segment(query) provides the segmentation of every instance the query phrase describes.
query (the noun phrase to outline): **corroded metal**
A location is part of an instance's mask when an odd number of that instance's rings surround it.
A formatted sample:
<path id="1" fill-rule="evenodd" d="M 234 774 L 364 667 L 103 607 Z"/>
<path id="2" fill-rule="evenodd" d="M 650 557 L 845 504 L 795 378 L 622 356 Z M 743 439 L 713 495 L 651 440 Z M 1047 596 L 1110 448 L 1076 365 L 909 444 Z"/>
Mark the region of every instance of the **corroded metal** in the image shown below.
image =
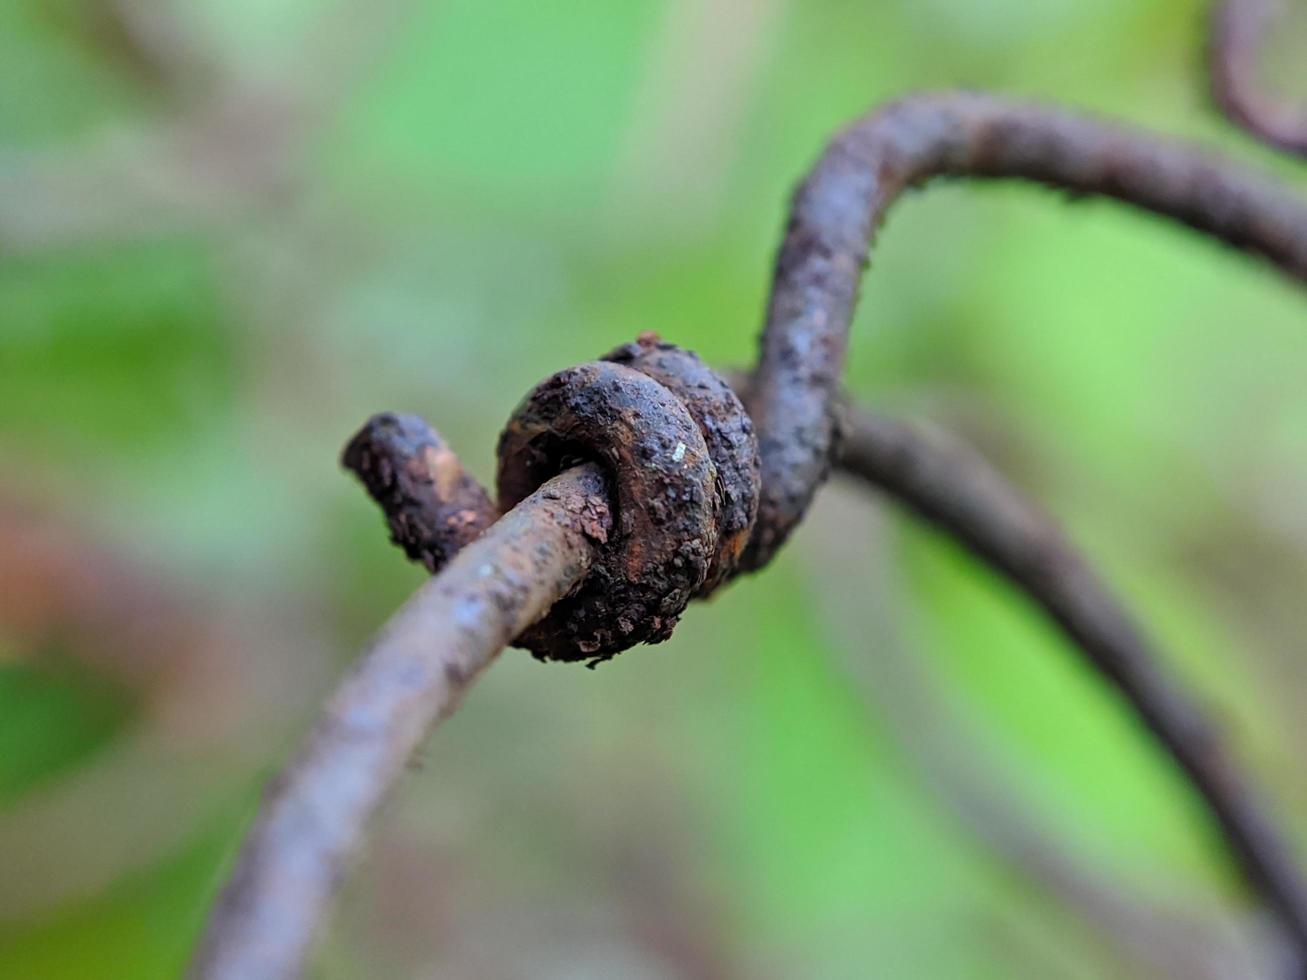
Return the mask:
<path id="1" fill-rule="evenodd" d="M 514 637 L 545 659 L 600 661 L 637 642 L 666 640 L 687 602 L 740 572 L 767 565 L 801 519 L 830 469 L 838 445 L 838 390 L 859 282 L 885 214 L 904 192 L 939 177 L 1013 178 L 1137 206 L 1263 258 L 1298 280 L 1307 279 L 1307 205 L 1273 180 L 1188 145 L 1061 111 L 970 93 L 920 94 L 880 108 L 836 137 L 795 195 L 774 278 L 758 366 L 749 382 L 748 414 L 714 376 L 682 352 L 646 337 L 595 362 L 555 374 L 526 397 L 501 440 L 500 504 L 511 512 L 473 540 L 494 515 L 488 499 L 420 420 L 391 417 L 362 432 L 345 457 L 386 511 L 393 537 L 428 568 L 450 565 L 405 607 L 331 704 L 301 760 L 275 786 L 209 925 L 195 977 L 289 978 L 301 967 L 309 931 L 381 796 L 430 725 L 450 711 L 472 676 Z M 1240 797 L 1221 818 L 1231 855 L 1303 955 L 1307 948 L 1307 902 L 1291 855 L 1245 846 L 1272 827 L 1251 799 Z M 964 538 L 976 499 L 946 504 L 906 478 L 898 490 L 925 514 Z M 976 533 L 968 543 L 1037 596 L 1012 554 Z M 1185 749 L 1202 758 L 1207 731 L 1159 731 L 1157 704 L 1134 705 L 1160 737 L 1187 739 Z M 1119 667 L 1068 619 L 1063 625 L 1104 675 L 1122 684 Z M 1237 793 L 1235 782 L 1208 782 L 1191 766 L 1184 768 L 1199 793 Z M 509 543 L 522 562 L 479 561 Z M 222 968 L 247 961 L 264 965 L 258 973 Z M 424 630 L 452 646 L 423 648 Z M 755 466 L 760 467 L 756 519 L 752 492 Z M 1057 588 L 1079 588 L 1074 575 Z M 312 881 L 285 883 L 302 872 Z"/>
<path id="2" fill-rule="evenodd" d="M 1307 156 L 1307 107 L 1293 104 L 1266 89 L 1261 53 L 1278 21 L 1287 15 L 1285 0 L 1222 0 L 1212 7 L 1208 54 L 1209 74 L 1214 101 L 1231 121 L 1257 139 L 1277 149 L 1299 156 Z"/>
<path id="3" fill-rule="evenodd" d="M 417 416 L 386 413 L 373 416 L 347 444 L 342 454 L 342 465 L 354 472 L 383 511 L 394 542 L 413 560 L 422 562 L 432 574 L 440 570 L 455 554 L 481 534 L 497 517 L 496 509 L 480 484 L 465 471 L 459 459 L 430 425 Z"/>
<path id="4" fill-rule="evenodd" d="M 759 494 L 759 463 L 752 422 L 730 385 L 692 353 L 646 333 L 597 361 L 559 372 L 533 389 L 516 408 L 500 438 L 498 489 L 501 508 L 507 510 L 546 480 L 580 461 L 596 461 L 607 476 L 618 518 L 614 534 L 585 583 L 514 641 L 543 659 L 601 661 L 634 644 L 666 640 L 690 599 L 705 596 L 731 577 L 751 533 Z M 357 475 L 384 512 L 394 540 L 413 559 L 435 572 L 494 520 L 496 511 L 487 493 L 467 473 L 436 431 L 417 416 L 376 415 L 349 441 L 341 462 Z"/>
<path id="5" fill-rule="evenodd" d="M 838 464 L 843 470 L 892 496 L 1003 576 L 1046 613 L 1095 672 L 1111 684 L 1193 787 L 1246 877 L 1301 948 L 1307 929 L 1307 894 L 1293 854 L 1264 803 L 1229 753 L 1217 728 L 1196 701 L 1163 670 L 1166 659 L 1112 591 L 1052 519 L 965 444 L 934 427 L 909 423 L 843 406 L 845 438 Z"/>
<path id="6" fill-rule="evenodd" d="M 217 903 L 188 975 L 197 980 L 287 980 L 300 974 L 315 927 L 367 825 L 431 728 L 455 709 L 468 686 L 514 636 L 584 578 L 610 529 L 604 476 L 597 466 L 586 464 L 548 481 L 458 554 L 393 616 L 330 700 L 302 749 L 267 791 L 257 821 L 244 842 L 229 885 Z"/>
<path id="7" fill-rule="evenodd" d="M 940 177 L 1018 179 L 1089 196 L 1109 198 L 1164 216 L 1268 261 L 1299 281 L 1307 280 L 1307 203 L 1279 182 L 1198 147 L 1079 114 L 978 93 L 950 92 L 913 95 L 877 109 L 837 134 L 796 192 L 776 261 L 766 324 L 748 405 L 757 429 L 762 465 L 762 495 L 756 529 L 741 566 L 752 570 L 766 565 L 800 521 L 828 473 L 835 448 L 836 402 L 859 284 L 878 231 L 891 208 L 905 192 Z"/>
<path id="8" fill-rule="evenodd" d="M 705 581 L 696 595 L 704 598 L 733 576 L 756 519 L 760 483 L 758 447 L 751 419 L 728 382 L 692 352 L 661 340 L 655 333 L 643 333 L 636 341 L 624 345 L 605 355 L 605 360 L 627 365 L 652 378 L 673 393 L 684 404 L 700 430 L 717 473 L 714 490 L 719 499 L 718 541 Z"/>
<path id="9" fill-rule="evenodd" d="M 499 441 L 498 495 L 502 507 L 511 507 L 547 479 L 580 461 L 593 460 L 603 465 L 612 489 L 615 523 L 611 540 L 584 583 L 516 641 L 543 659 L 598 661 L 640 642 L 657 642 L 667 639 L 685 607 L 704 582 L 716 549 L 720 502 L 715 490 L 716 472 L 703 437 L 688 409 L 673 393 L 647 375 L 621 364 L 597 361 L 560 371 L 537 386 L 515 409 Z"/>

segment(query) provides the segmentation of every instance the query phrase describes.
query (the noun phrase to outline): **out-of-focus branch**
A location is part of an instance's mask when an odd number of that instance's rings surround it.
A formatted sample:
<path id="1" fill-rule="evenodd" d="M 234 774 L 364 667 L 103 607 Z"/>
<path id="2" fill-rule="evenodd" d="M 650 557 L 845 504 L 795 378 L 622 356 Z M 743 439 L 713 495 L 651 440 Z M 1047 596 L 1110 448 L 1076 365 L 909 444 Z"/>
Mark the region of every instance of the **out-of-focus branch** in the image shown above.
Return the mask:
<path id="1" fill-rule="evenodd" d="M 992 733 L 960 703 L 952 686 L 906 641 L 897 627 L 920 612 L 892 552 L 880 534 L 869 550 L 866 539 L 884 526 L 855 493 L 825 496 L 822 520 L 815 521 L 816 548 L 805 549 L 814 585 L 810 592 L 837 654 L 833 666 L 840 678 L 865 701 L 874 724 L 896 744 L 908 776 L 938 803 L 977 844 L 1031 883 L 1061 911 L 1091 927 L 1101 943 L 1153 980 L 1285 980 L 1293 952 L 1278 932 L 1268 937 L 1261 908 L 1252 916 L 1229 916 L 1218 902 L 1201 893 L 1179 903 L 1153 898 L 1081 853 L 1066 829 L 1053 825 L 1028 796 Z M 821 584 L 867 578 L 867 589 L 847 593 Z M 875 636 L 874 651 L 869 650 L 867 636 Z M 1037 919 L 1028 928 L 1043 929 Z M 1075 948 L 1062 952 L 1075 959 Z"/>
<path id="2" fill-rule="evenodd" d="M 427 733 L 454 710 L 469 685 L 511 640 L 543 614 L 584 576 L 610 526 L 606 485 L 599 467 L 587 463 L 554 478 L 501 518 L 427 583 L 393 616 L 327 706 L 300 755 L 270 787 L 256 823 L 247 836 L 232 875 L 213 913 L 189 975 L 196 980 L 282 980 L 299 974 L 316 927 L 369 821 Z"/>
<path id="3" fill-rule="evenodd" d="M 101 894 L 109 885 L 177 851 L 195 830 L 231 804 L 232 791 L 283 728 L 295 724 L 297 698 L 322 688 L 323 640 L 310 613 L 294 593 L 233 594 L 105 536 L 82 519 L 34 502 L 33 494 L 0 490 L 0 648 L 38 672 L 73 665 L 81 685 L 112 687 L 131 700 L 130 718 L 99 750 L 69 769 L 51 773 L 0 810 L 0 922 L 35 921 Z M 108 808 L 93 834 L 86 833 L 86 813 Z"/>
<path id="4" fill-rule="evenodd" d="M 104 0 L 99 16 L 110 21 L 118 43 L 131 47 L 130 57 L 146 64 L 174 104 L 138 123 L 92 133 L 75 144 L 33 150 L 0 148 L 0 254 L 38 251 L 102 239 L 131 240 L 224 227 L 289 197 L 298 185 L 302 151 L 344 96 L 351 91 L 412 0 L 385 0 L 384 4 L 347 0 L 321 12 L 299 46 L 270 74 L 258 75 L 212 49 L 191 17 L 170 5 L 138 0 Z"/>
<path id="5" fill-rule="evenodd" d="M 1230 120 L 1256 138 L 1274 147 L 1299 156 L 1307 156 L 1307 110 L 1287 103 L 1266 90 L 1260 57 L 1269 33 L 1279 19 L 1285 15 L 1284 0 L 1219 0 L 1212 8 L 1208 58 L 1211 89 L 1214 100 Z"/>
<path id="6" fill-rule="evenodd" d="M 125 67 L 144 85 L 170 102 L 180 103 L 215 86 L 224 75 L 221 62 L 198 22 L 203 13 L 193 5 L 182 4 L 175 0 L 91 0 L 80 10 L 82 17 L 69 27 L 115 62 Z"/>
<path id="7" fill-rule="evenodd" d="M 1117 688 L 1139 718 L 1182 771 L 1211 814 L 1243 876 L 1302 950 L 1307 944 L 1307 893 L 1297 869 L 1296 859 L 1253 789 L 1245 782 L 1200 709 L 1161 673 L 1163 660 L 1118 601 L 1052 521 L 968 447 L 937 430 L 848 409 L 840 469 L 876 486 L 946 533 L 1007 578 L 1057 624 L 1089 665 Z"/>
<path id="8" fill-rule="evenodd" d="M 37 657 L 50 650 L 75 660 L 146 702 L 152 714 L 165 715 L 176 731 L 226 727 L 213 716 L 224 710 L 225 694 L 246 681 L 242 675 L 247 665 L 221 621 L 204 612 L 194 597 L 161 570 L 80 528 L 71 520 L 0 493 L 0 630 L 22 655 Z"/>

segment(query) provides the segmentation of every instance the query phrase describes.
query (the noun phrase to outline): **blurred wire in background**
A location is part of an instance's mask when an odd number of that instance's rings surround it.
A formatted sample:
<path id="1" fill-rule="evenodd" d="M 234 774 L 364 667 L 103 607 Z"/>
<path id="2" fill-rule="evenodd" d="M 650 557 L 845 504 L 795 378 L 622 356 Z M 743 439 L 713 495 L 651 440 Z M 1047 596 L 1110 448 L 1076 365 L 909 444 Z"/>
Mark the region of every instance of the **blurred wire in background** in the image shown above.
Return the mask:
<path id="1" fill-rule="evenodd" d="M 335 460 L 340 440 L 378 405 L 436 413 L 454 445 L 488 446 L 515 397 L 541 376 L 651 327 L 723 364 L 750 354 L 787 192 L 834 127 L 870 104 L 914 88 L 964 84 L 1060 99 L 1263 157 L 1211 117 L 1197 82 L 1201 5 L 983 0 L 543 4 L 445 2 L 160 4 L 119 0 L 18 0 L 0 7 L 0 446 L 6 455 L 0 532 L 0 977 L 173 976 L 180 967 L 258 788 L 361 639 L 421 576 L 396 562 Z M 674 641 L 590 674 L 506 657 L 429 753 L 440 780 L 413 779 L 332 927 L 317 976 L 847 976 L 992 977 L 1249 976 L 1258 926 L 1235 928 L 1240 900 L 1186 792 L 1153 749 L 1032 612 L 958 553 L 894 517 L 852 523 L 833 491 L 773 570 L 688 617 Z M 1140 217 L 1015 188 L 952 188 L 906 206 L 894 220 L 858 321 L 850 386 L 869 402 L 931 416 L 962 432 L 1067 524 L 1179 657 L 1173 667 L 1223 715 L 1301 844 L 1307 832 L 1301 582 L 1307 567 L 1307 399 L 1301 299 L 1265 271 Z M 991 766 L 1009 789 L 975 792 Z M 839 582 L 867 580 L 856 603 Z"/>

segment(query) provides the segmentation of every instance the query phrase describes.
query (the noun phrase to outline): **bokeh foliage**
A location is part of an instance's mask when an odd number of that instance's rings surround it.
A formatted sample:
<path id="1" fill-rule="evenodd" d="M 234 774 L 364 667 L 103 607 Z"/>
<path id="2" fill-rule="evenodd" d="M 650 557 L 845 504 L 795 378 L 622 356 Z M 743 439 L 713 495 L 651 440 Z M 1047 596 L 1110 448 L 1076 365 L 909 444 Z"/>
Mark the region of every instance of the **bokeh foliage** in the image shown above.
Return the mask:
<path id="1" fill-rule="evenodd" d="M 121 689 L 72 652 L 0 643 L 0 856 L 40 841 L 39 864 L 75 883 L 48 903 L 25 903 L 29 882 L 0 873 L 0 977 L 170 977 L 180 968 L 262 781 L 285 755 L 332 677 L 421 576 L 388 547 L 376 514 L 335 466 L 336 447 L 373 410 L 423 412 L 484 476 L 501 419 L 535 380 L 652 328 L 724 365 L 750 359 L 787 192 L 835 127 L 877 102 L 915 88 L 969 85 L 1064 101 L 1209 141 L 1295 176 L 1220 124 L 1205 104 L 1199 65 L 1202 9 L 1193 2 L 954 0 L 683 0 L 554 4 L 460 0 L 328 5 L 294 1 L 185 4 L 189 28 L 259 107 L 293 86 L 333 91 L 269 188 L 222 182 L 223 149 L 166 173 L 151 152 L 160 134 L 203 111 L 204 74 L 181 94 L 116 21 L 114 0 L 8 0 L 0 6 L 0 443 L 9 462 L 2 487 L 146 562 L 212 616 L 247 611 L 241 642 L 277 684 L 236 686 L 251 722 L 197 735 Z M 683 976 L 700 960 L 749 977 L 1150 977 L 1162 966 L 1084 909 L 1021 841 L 996 844 L 981 809 L 961 804 L 916 748 L 959 722 L 984 736 L 944 747 L 953 764 L 997 775 L 991 788 L 1122 904 L 1184 919 L 1192 933 L 1229 938 L 1245 903 L 1194 800 L 1113 699 L 1025 603 L 932 533 L 835 487 L 776 566 L 688 616 L 676 639 L 589 673 L 506 655 L 429 748 L 351 885 L 315 968 L 319 976 Z M 888 223 L 857 316 L 848 384 L 866 402 L 957 428 L 1059 516 L 1160 637 L 1176 671 L 1214 707 L 1307 854 L 1307 780 L 1300 766 L 1307 671 L 1295 654 L 1307 620 L 1296 586 L 1307 569 L 1307 398 L 1302 298 L 1269 271 L 1153 219 L 1028 188 L 946 185 L 907 200 Z M 142 766 L 136 812 L 59 809 L 59 794 L 139 738 L 210 785 L 206 799 L 176 813 Z M 178 181 L 222 187 L 216 207 L 185 209 L 172 193 L 105 226 L 41 187 L 72 172 L 90 201 L 114 200 L 123 158 L 149 192 Z M 169 819 L 174 834 L 82 886 L 73 862 L 141 813 Z M 315 74 L 320 58 L 357 49 L 347 81 Z M 44 806 L 65 820 L 42 837 L 24 829 Z"/>

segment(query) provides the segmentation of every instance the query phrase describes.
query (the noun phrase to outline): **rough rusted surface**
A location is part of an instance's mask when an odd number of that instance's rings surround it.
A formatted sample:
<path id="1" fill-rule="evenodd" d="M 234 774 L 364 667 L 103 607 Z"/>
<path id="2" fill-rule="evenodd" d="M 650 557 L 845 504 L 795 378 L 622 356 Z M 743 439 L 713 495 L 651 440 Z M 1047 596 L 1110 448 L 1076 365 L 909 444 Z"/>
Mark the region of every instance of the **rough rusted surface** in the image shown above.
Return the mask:
<path id="1" fill-rule="evenodd" d="M 845 407 L 845 441 L 839 463 L 841 469 L 881 489 L 950 536 L 1011 581 L 1061 628 L 1074 650 L 1119 691 L 1139 719 L 1183 773 L 1206 806 L 1233 857 L 1254 891 L 1264 899 L 1300 952 L 1307 947 L 1307 892 L 1294 856 L 1264 806 L 1221 744 L 1215 727 L 1192 700 L 1162 672 L 1163 658 L 1121 603 L 1049 517 L 968 446 L 933 427 L 907 423 Z"/>
<path id="2" fill-rule="evenodd" d="M 608 473 L 619 518 L 618 531 L 589 583 L 516 641 L 544 659 L 599 661 L 637 643 L 666 640 L 689 599 L 705 596 L 731 576 L 750 533 L 759 491 L 757 446 L 749 416 L 728 384 L 692 353 L 645 334 L 596 362 L 559 373 L 536 388 L 519 406 L 501 438 L 500 505 L 507 507 L 548 477 L 581 459 L 598 460 Z M 427 424 L 417 417 L 384 415 L 372 419 L 345 449 L 344 464 L 358 474 L 385 513 L 396 544 L 434 571 L 494 518 L 489 499 Z"/>
<path id="3" fill-rule="evenodd" d="M 497 513 L 483 487 L 464 470 L 460 461 L 434 429 L 418 416 L 386 413 L 373 416 L 345 446 L 341 464 L 357 476 L 384 513 L 394 541 L 410 557 L 435 573 L 495 521 Z"/>
<path id="4" fill-rule="evenodd" d="M 632 368 L 609 362 L 593 362 L 559 372 L 541 383 L 518 405 L 499 441 L 498 495 L 502 507 L 512 506 L 557 472 L 581 460 L 601 463 L 610 479 L 615 510 L 615 529 L 602 557 L 583 585 L 516 641 L 542 659 L 600 661 L 637 643 L 666 640 L 685 607 L 703 583 L 716 548 L 719 501 L 714 487 L 715 471 L 701 432 L 685 406 L 667 388 Z"/>
<path id="5" fill-rule="evenodd" d="M 1307 156 L 1307 113 L 1303 107 L 1290 105 L 1264 89 L 1260 58 L 1268 34 L 1285 11 L 1283 0 L 1222 0 L 1212 6 L 1208 59 L 1212 95 L 1217 104 L 1229 119 L 1256 138 L 1274 147 L 1299 156 Z"/>
<path id="6" fill-rule="evenodd" d="M 719 499 L 718 546 L 697 597 L 706 597 L 733 575 L 756 518 L 760 479 L 758 449 L 752 421 L 731 386 L 693 352 L 662 341 L 655 333 L 644 333 L 635 341 L 619 347 L 603 358 L 633 368 L 650 377 L 673 393 L 686 407 L 702 433 L 710 457 L 716 469 L 715 492 Z"/>
<path id="7" fill-rule="evenodd" d="M 721 553 L 696 589 L 708 593 L 739 571 L 756 570 L 768 563 L 802 517 L 827 475 L 839 440 L 834 408 L 858 286 L 877 230 L 889 208 L 905 190 L 941 176 L 1015 178 L 1119 200 L 1182 223 L 1269 260 L 1297 279 L 1307 279 L 1307 206 L 1273 180 L 1187 145 L 1060 111 L 969 93 L 913 96 L 869 114 L 836 137 L 796 194 L 776 267 L 758 366 L 750 381 L 749 408 L 760 458 L 760 493 L 754 521 L 742 554 L 736 554 L 752 503 L 744 489 L 751 483 L 746 416 L 737 414 L 714 375 L 649 338 L 608 355 L 680 390 L 681 400 L 699 422 L 723 480 L 719 489 Z M 594 659 L 644 640 L 664 640 L 683 605 L 689 575 L 677 564 L 677 574 L 632 583 L 606 562 L 593 593 L 568 600 L 573 629 L 562 631 L 563 612 L 524 641 L 541 656 L 552 659 Z M 582 397 L 578 415 L 555 426 L 548 415 L 560 400 L 557 376 L 536 392 L 542 403 L 529 420 L 530 434 L 510 430 L 502 444 L 511 447 L 506 504 L 558 469 L 584 439 L 572 431 L 597 403 Z M 632 497 L 617 505 L 629 527 L 667 527 L 666 513 L 635 518 L 629 503 L 650 498 Z M 674 431 L 655 433 L 651 414 L 643 416 L 647 438 L 673 439 Z M 605 459 L 598 440 L 577 458 Z M 605 458 L 617 490 L 627 478 Z M 685 541 L 712 551 L 715 546 L 698 534 Z M 676 549 L 659 540 L 657 563 Z M 602 425 L 586 422 L 594 438 L 607 437 Z M 667 586 L 665 603 L 653 600 L 657 586 Z M 603 598 L 615 587 L 621 592 L 616 605 Z"/>
<path id="8" fill-rule="evenodd" d="M 194 980 L 284 980 L 300 975 L 309 944 L 350 855 L 356 851 L 368 822 L 429 731 L 455 709 L 465 689 L 519 631 L 535 620 L 585 575 L 610 526 L 604 476 L 597 466 L 587 464 L 548 481 L 458 554 L 439 575 L 428 580 L 390 621 L 330 701 L 300 754 L 267 789 L 258 819 L 244 841 L 233 872 L 214 909 L 188 975 Z"/>
<path id="9" fill-rule="evenodd" d="M 762 492 L 757 523 L 741 567 L 754 570 L 766 564 L 798 523 L 829 469 L 835 425 L 833 406 L 844 365 L 848 328 L 873 240 L 889 208 L 908 189 L 942 176 L 1025 179 L 1086 195 L 1110 197 L 1172 219 L 1270 261 L 1298 280 L 1307 278 L 1307 205 L 1272 179 L 1182 143 L 1060 111 L 973 93 L 916 95 L 878 109 L 837 136 L 795 194 L 785 238 L 776 261 L 772 294 L 749 406 L 757 430 L 762 462 Z"/>
<path id="10" fill-rule="evenodd" d="M 735 410 L 715 381 L 686 382 L 685 363 L 650 339 L 591 364 L 559 373 L 528 395 L 501 440 L 500 504 L 523 502 L 468 545 L 490 513 L 484 493 L 465 483 L 456 462 L 428 452 L 423 431 L 401 424 L 367 433 L 347 459 L 388 513 L 396 541 L 433 569 L 467 545 L 398 615 L 334 700 L 301 758 L 274 787 L 206 936 L 194 977 L 283 978 L 298 974 L 313 923 L 378 802 L 430 725 L 449 712 L 476 673 L 514 636 L 543 658 L 596 661 L 637 642 L 665 640 L 690 597 L 729 578 L 750 503 L 745 492 L 726 492 L 720 471 L 732 467 L 748 481 L 747 418 L 719 432 L 703 422 Z M 757 517 L 736 568 L 754 570 L 768 563 L 802 517 L 832 464 L 839 432 L 835 405 L 858 283 L 883 216 L 904 191 L 940 176 L 1015 178 L 1133 204 L 1268 260 L 1295 279 L 1307 279 L 1307 206 L 1274 181 L 1186 145 L 1057 111 L 969 93 L 915 96 L 877 110 L 837 136 L 798 191 L 778 258 L 758 365 L 746 401 L 756 427 L 762 481 Z M 1242 793 L 1211 774 L 1226 767 L 1200 725 L 1192 727 L 1163 689 L 1142 684 L 1117 651 L 1094 647 L 1093 630 L 1109 623 L 1094 582 L 1055 566 L 1063 557 L 1042 538 L 988 539 L 965 522 L 993 519 L 1000 535 L 1031 532 L 1020 514 L 948 508 L 908 478 L 897 491 L 966 541 L 1049 607 L 1092 660 L 1132 698 L 1163 740 L 1181 738 L 1195 760 L 1186 771 L 1201 793 Z M 1307 915 L 1291 860 L 1275 868 L 1256 806 L 1240 797 L 1222 818 L 1236 861 L 1307 951 Z M 602 558 L 589 568 L 604 535 Z M 1111 642 L 1135 642 L 1122 631 Z"/>

